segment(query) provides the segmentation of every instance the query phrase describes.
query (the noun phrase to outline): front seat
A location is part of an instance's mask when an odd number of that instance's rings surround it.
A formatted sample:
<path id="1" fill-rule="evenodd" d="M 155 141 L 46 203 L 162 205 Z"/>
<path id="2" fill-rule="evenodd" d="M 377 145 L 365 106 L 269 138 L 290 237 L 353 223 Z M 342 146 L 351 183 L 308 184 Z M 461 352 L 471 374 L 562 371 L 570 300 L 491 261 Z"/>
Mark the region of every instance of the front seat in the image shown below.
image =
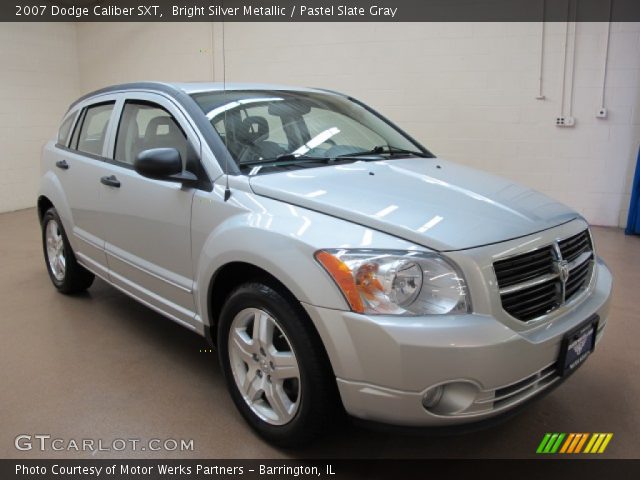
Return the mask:
<path id="1" fill-rule="evenodd" d="M 237 138 L 242 146 L 240 157 L 240 162 L 254 160 L 260 158 L 273 158 L 285 153 L 285 150 L 276 143 L 268 140 L 269 134 L 269 126 L 267 121 L 264 117 L 258 116 L 248 116 L 242 121 L 238 127 Z"/>

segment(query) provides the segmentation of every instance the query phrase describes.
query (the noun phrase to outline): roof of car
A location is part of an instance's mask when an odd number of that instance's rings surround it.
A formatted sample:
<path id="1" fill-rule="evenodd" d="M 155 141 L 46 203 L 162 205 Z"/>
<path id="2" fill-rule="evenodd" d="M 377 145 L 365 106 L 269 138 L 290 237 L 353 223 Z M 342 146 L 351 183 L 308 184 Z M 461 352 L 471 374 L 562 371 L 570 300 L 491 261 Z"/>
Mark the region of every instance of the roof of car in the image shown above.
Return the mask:
<path id="1" fill-rule="evenodd" d="M 327 92 L 327 90 L 315 88 L 289 86 L 285 85 L 254 83 L 228 83 L 224 84 L 221 82 L 177 82 L 174 83 L 166 82 L 145 81 L 141 82 L 126 83 L 109 86 L 87 93 L 75 101 L 70 108 L 84 100 L 100 95 L 131 90 L 140 90 L 159 91 L 171 94 L 176 94 L 180 93 L 189 95 L 195 93 L 211 91 L 234 90 L 277 90 Z"/>
<path id="2" fill-rule="evenodd" d="M 319 89 L 304 87 L 291 86 L 278 84 L 248 83 L 228 83 L 224 84 L 220 82 L 189 82 L 187 83 L 172 83 L 168 84 L 189 94 L 207 91 L 238 90 L 279 90 L 302 91 L 319 91 Z"/>

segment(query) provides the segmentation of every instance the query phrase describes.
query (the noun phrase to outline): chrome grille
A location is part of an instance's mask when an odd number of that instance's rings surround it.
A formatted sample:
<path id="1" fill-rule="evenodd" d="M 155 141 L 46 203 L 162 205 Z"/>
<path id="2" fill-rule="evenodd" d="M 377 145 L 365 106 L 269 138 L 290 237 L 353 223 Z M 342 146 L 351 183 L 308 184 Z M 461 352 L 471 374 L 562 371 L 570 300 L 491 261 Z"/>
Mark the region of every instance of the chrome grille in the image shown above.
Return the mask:
<path id="1" fill-rule="evenodd" d="M 564 260 L 571 262 L 580 256 L 584 252 L 592 250 L 589 234 L 587 229 L 579 234 L 558 242 L 558 246 Z"/>
<path id="2" fill-rule="evenodd" d="M 518 284 L 545 274 L 549 274 L 554 273 L 553 266 L 553 248 L 550 246 L 532 252 L 520 255 L 498 262 L 494 264 L 495 273 L 501 288 Z"/>
<path id="3" fill-rule="evenodd" d="M 495 395 L 493 399 L 493 408 L 499 408 L 504 405 L 512 403 L 522 397 L 534 391 L 545 387 L 554 382 L 557 378 L 558 369 L 556 364 L 552 364 L 546 368 L 527 378 L 509 386 L 500 388 L 495 391 Z"/>
<path id="4" fill-rule="evenodd" d="M 529 321 L 548 314 L 579 294 L 588 285 L 593 269 L 594 254 L 588 229 L 578 234 L 527 253 L 516 255 L 494 263 L 494 269 L 504 310 L 517 319 L 524 321 Z"/>
<path id="5" fill-rule="evenodd" d="M 465 411 L 456 415 L 473 415 L 491 411 L 498 411 L 506 409 L 516 405 L 540 393 L 551 386 L 558 381 L 559 377 L 558 372 L 557 363 L 554 363 L 526 377 L 513 383 L 501 386 L 495 389 L 482 390 L 478 394 L 473 404 Z"/>

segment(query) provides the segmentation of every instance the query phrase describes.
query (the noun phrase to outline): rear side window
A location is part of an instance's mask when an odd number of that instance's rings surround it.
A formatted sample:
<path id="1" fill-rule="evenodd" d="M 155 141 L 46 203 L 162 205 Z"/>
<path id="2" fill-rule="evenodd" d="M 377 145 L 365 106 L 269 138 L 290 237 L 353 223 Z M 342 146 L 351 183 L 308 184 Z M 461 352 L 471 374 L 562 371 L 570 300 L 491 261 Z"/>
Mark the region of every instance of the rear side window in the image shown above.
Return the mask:
<path id="1" fill-rule="evenodd" d="M 124 107 L 116 139 L 115 160 L 129 165 L 133 164 L 136 157 L 141 151 L 154 148 L 176 148 L 180 153 L 184 164 L 187 154 L 188 140 L 173 116 L 163 108 L 154 104 L 142 102 L 127 102 Z"/>
<path id="2" fill-rule="evenodd" d="M 102 155 L 103 148 L 112 111 L 115 103 L 110 103 L 91 106 L 86 109 L 77 140 L 77 149 L 78 151 L 95 155 Z"/>
<path id="3" fill-rule="evenodd" d="M 62 123 L 58 131 L 57 144 L 61 145 L 66 146 L 68 145 L 69 137 L 71 132 L 71 128 L 76 115 L 75 113 L 68 116 Z"/>

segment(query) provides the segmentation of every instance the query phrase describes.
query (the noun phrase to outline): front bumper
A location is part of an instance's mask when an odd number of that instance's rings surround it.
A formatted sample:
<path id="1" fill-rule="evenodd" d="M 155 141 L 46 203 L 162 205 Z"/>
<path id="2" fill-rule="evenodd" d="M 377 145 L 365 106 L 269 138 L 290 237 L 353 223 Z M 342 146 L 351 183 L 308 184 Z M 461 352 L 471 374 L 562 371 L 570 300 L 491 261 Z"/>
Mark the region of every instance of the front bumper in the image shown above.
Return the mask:
<path id="1" fill-rule="evenodd" d="M 368 316 L 303 304 L 319 332 L 331 361 L 345 409 L 353 416 L 370 421 L 407 426 L 445 426 L 484 420 L 510 410 L 560 382 L 556 367 L 563 335 L 595 315 L 599 317 L 596 342 L 600 340 L 607 321 L 612 283 L 611 274 L 603 262 L 598 260 L 595 286 L 582 301 L 552 321 L 539 324 L 527 330 L 516 331 L 490 315 L 476 314 L 436 317 Z M 423 407 L 423 399 L 428 390 L 440 384 L 448 384 L 449 405 L 445 409 Z"/>

